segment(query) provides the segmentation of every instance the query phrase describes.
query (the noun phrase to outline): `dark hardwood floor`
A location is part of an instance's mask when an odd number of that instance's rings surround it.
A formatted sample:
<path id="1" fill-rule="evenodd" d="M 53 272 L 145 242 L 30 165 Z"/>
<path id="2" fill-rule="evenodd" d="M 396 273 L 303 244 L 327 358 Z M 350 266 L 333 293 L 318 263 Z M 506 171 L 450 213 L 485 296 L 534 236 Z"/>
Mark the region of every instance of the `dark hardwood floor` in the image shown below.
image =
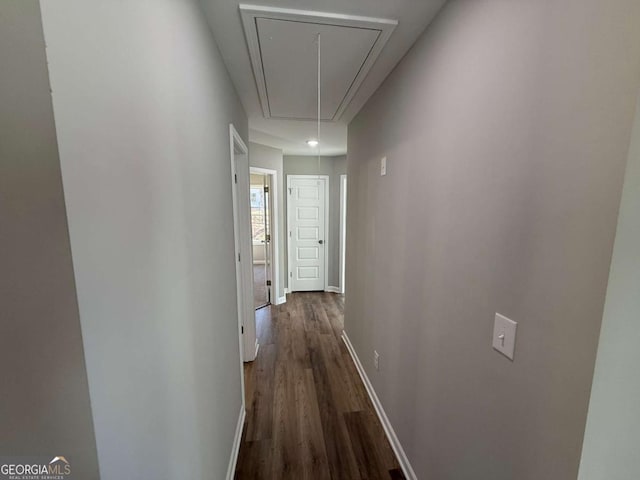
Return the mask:
<path id="1" fill-rule="evenodd" d="M 247 413 L 236 471 L 235 479 L 303 480 L 345 479 L 352 480 L 403 479 L 402 473 L 351 358 L 341 338 L 343 327 L 343 297 L 335 293 L 290 293 L 285 304 L 261 309 L 257 313 L 257 327 L 260 346 L 258 356 L 254 362 L 245 365 Z"/>
<path id="2" fill-rule="evenodd" d="M 261 307 L 269 303 L 269 300 L 267 296 L 266 277 L 266 268 L 264 264 L 253 264 L 253 281 L 254 303 L 254 309 Z"/>

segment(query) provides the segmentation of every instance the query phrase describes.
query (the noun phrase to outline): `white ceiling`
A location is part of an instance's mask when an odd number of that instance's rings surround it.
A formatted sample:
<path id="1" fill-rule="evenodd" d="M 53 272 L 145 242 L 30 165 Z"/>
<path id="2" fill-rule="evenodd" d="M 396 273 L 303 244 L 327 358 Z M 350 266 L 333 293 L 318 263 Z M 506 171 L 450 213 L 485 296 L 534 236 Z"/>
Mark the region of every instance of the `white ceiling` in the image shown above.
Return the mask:
<path id="1" fill-rule="evenodd" d="M 268 92 L 268 111 L 264 113 L 243 27 L 239 6 L 240 0 L 201 0 L 215 38 L 248 116 L 251 141 L 282 149 L 286 155 L 315 155 L 317 150 L 306 145 L 306 140 L 316 137 L 316 121 L 282 119 L 287 118 L 316 118 L 316 100 L 316 46 L 312 39 L 317 31 L 321 33 L 322 61 L 322 117 L 328 119 L 336 117 L 337 121 L 323 121 L 321 127 L 321 155 L 337 155 L 346 153 L 347 125 L 419 36 L 447 0 L 265 0 L 262 6 L 395 20 L 398 24 L 367 74 L 358 76 L 362 81 L 361 86 L 350 89 L 379 34 L 373 30 L 349 28 L 343 25 L 314 25 L 312 29 L 302 23 L 262 18 L 255 22 L 262 56 L 263 76 Z"/>
<path id="2" fill-rule="evenodd" d="M 317 155 L 317 149 L 310 147 L 305 143 L 307 139 L 316 138 L 317 134 L 317 122 L 309 121 L 300 121 L 273 119 L 266 119 L 259 114 L 250 120 L 250 141 L 282 149 L 285 155 Z M 346 124 L 334 122 L 321 122 L 321 135 L 322 145 L 320 149 L 322 155 L 331 156 L 342 155 L 346 153 L 347 137 L 347 131 Z"/>

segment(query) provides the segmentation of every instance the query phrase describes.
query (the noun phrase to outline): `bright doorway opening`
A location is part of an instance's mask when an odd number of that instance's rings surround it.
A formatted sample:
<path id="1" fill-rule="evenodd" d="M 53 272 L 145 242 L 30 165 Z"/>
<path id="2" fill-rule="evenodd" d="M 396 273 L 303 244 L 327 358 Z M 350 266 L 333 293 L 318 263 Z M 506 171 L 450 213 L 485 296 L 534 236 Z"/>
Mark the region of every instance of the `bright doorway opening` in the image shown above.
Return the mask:
<path id="1" fill-rule="evenodd" d="M 250 178 L 250 198 L 252 249 L 253 294 L 254 308 L 258 309 L 271 304 L 274 274 L 273 270 L 272 227 L 272 194 L 271 175 L 254 171 L 252 168 Z"/>

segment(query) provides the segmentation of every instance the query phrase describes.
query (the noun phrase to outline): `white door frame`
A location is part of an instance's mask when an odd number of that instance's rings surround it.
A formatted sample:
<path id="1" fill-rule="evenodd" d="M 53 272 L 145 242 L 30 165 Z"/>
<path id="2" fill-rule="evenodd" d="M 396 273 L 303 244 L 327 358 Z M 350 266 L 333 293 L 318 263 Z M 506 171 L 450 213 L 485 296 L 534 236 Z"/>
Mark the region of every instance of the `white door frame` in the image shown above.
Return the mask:
<path id="1" fill-rule="evenodd" d="M 249 196 L 249 169 L 248 148 L 233 125 L 229 125 L 230 138 L 231 177 L 233 210 L 236 277 L 239 340 L 242 361 L 246 362 L 254 360 L 258 350 L 255 322 L 255 312 L 253 306 L 253 285 L 251 231 Z M 244 401 L 244 375 L 242 371 L 243 383 L 243 403 Z"/>
<path id="2" fill-rule="evenodd" d="M 340 243 L 339 260 L 340 264 L 339 285 L 340 293 L 345 294 L 345 274 L 346 252 L 346 224 L 347 178 L 347 174 L 340 174 L 340 218 L 339 223 L 340 227 Z"/>
<path id="3" fill-rule="evenodd" d="M 250 167 L 250 173 L 255 173 L 271 176 L 271 234 L 272 240 L 270 243 L 272 264 L 271 267 L 271 278 L 273 279 L 271 303 L 277 305 L 284 302 L 282 300 L 286 301 L 286 298 L 279 297 L 280 287 L 282 280 L 280 276 L 279 265 L 279 256 L 280 244 L 278 214 L 279 216 L 278 191 L 279 187 L 277 181 L 278 171 L 259 167 Z"/>
<path id="4" fill-rule="evenodd" d="M 324 290 L 328 291 L 328 263 L 330 247 L 329 207 L 329 183 L 330 179 L 329 175 L 287 175 L 287 232 L 288 238 L 291 238 L 291 231 L 289 227 L 291 223 L 290 219 L 291 213 L 290 203 L 291 193 L 291 181 L 295 179 L 311 179 L 324 180 L 325 186 L 325 237 L 323 241 L 325 249 L 324 262 Z M 287 254 L 288 284 L 288 291 L 292 293 L 291 283 L 292 275 L 291 264 L 291 242 L 287 241 Z"/>

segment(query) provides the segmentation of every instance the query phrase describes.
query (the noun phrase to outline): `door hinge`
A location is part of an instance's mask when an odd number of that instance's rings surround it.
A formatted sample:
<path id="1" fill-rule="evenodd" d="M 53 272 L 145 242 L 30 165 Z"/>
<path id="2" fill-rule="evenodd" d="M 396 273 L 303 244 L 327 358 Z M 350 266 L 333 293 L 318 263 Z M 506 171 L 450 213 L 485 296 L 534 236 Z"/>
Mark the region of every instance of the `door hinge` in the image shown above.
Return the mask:
<path id="1" fill-rule="evenodd" d="M 237 178 L 237 174 L 234 174 L 234 183 L 238 184 L 236 183 L 238 183 Z"/>
<path id="2" fill-rule="evenodd" d="M 265 237 L 266 242 L 270 242 L 271 240 L 271 236 L 270 234 L 266 234 Z"/>
<path id="3" fill-rule="evenodd" d="M 239 252 L 238 254 L 238 262 L 242 261 L 241 260 L 241 257 Z"/>
<path id="4" fill-rule="evenodd" d="M 292 279 L 292 272 L 290 272 L 290 276 Z"/>
<path id="5" fill-rule="evenodd" d="M 245 327 L 241 326 L 241 334 L 245 333 L 244 332 L 244 328 Z"/>
<path id="6" fill-rule="evenodd" d="M 267 280 L 266 283 L 267 286 L 271 286 L 272 284 L 271 280 Z"/>
<path id="7" fill-rule="evenodd" d="M 293 194 L 292 193 L 293 188 L 291 188 L 287 189 L 289 190 L 289 194 Z"/>
<path id="8" fill-rule="evenodd" d="M 264 186 L 264 193 L 269 193 L 269 188 L 268 186 Z"/>
<path id="9" fill-rule="evenodd" d="M 289 232 L 289 237 L 293 236 L 292 235 L 292 233 L 290 230 Z"/>

